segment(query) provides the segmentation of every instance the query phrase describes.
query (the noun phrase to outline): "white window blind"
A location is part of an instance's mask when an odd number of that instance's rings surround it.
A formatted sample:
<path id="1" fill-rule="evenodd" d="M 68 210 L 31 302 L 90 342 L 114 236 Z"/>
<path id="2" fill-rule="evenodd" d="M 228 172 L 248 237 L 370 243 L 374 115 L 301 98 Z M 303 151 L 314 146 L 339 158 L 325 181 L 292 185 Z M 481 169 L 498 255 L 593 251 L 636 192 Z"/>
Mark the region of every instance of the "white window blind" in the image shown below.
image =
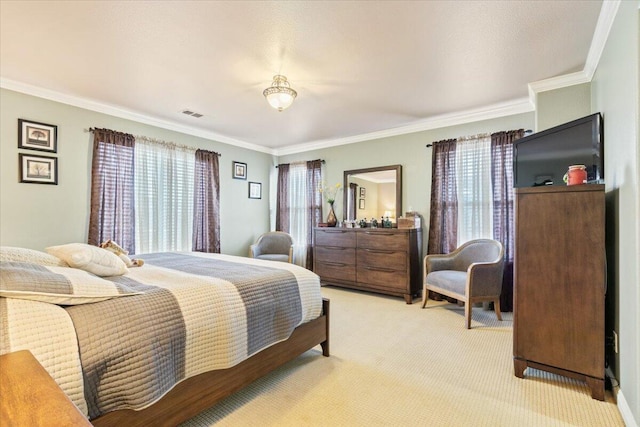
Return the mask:
<path id="1" fill-rule="evenodd" d="M 456 175 L 458 210 L 458 246 L 472 239 L 486 238 L 491 239 L 493 235 L 493 199 L 491 171 L 491 135 L 474 137 L 458 142 L 456 150 Z"/>
<path id="2" fill-rule="evenodd" d="M 195 149 L 180 147 L 169 144 L 160 144 L 137 139 L 135 150 L 135 253 L 142 253 L 172 251 L 190 251 L 192 247 L 192 238 Z"/>
<path id="3" fill-rule="evenodd" d="M 307 167 L 305 162 L 290 163 L 289 176 L 289 196 L 290 218 L 290 233 L 294 241 L 293 250 L 293 262 L 304 267 L 306 263 L 308 222 L 307 219 Z"/>

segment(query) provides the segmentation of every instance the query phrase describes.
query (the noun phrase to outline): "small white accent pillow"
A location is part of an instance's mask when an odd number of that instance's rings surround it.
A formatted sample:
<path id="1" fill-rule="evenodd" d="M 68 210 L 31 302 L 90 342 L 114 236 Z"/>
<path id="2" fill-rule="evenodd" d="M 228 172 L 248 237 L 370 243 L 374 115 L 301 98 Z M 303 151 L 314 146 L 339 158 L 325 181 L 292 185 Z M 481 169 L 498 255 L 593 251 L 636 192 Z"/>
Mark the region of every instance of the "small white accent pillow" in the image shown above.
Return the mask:
<path id="1" fill-rule="evenodd" d="M 67 263 L 59 258 L 44 252 L 36 250 L 18 247 L 2 246 L 0 249 L 0 261 L 13 262 L 24 262 L 47 266 L 55 266 L 68 267 Z"/>
<path id="2" fill-rule="evenodd" d="M 115 276 L 122 275 L 128 272 L 127 266 L 118 256 L 102 248 L 82 243 L 72 243 L 63 245 L 49 247 L 45 249 L 47 253 L 53 255 L 66 262 L 69 266 L 87 271 L 98 276 Z"/>

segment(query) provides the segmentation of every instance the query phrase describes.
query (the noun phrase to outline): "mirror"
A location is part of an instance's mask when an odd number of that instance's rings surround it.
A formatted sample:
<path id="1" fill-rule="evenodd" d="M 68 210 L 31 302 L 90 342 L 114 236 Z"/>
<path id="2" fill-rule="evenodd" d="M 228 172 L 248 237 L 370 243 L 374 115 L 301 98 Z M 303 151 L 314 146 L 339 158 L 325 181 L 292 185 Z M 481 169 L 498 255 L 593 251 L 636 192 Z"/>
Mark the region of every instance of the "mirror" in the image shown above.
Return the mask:
<path id="1" fill-rule="evenodd" d="M 368 220 L 375 218 L 379 220 L 384 216 L 388 216 L 394 224 L 402 214 L 402 165 L 397 165 L 387 166 L 345 171 L 344 176 L 344 187 L 343 218 L 350 221 L 366 218 Z"/>

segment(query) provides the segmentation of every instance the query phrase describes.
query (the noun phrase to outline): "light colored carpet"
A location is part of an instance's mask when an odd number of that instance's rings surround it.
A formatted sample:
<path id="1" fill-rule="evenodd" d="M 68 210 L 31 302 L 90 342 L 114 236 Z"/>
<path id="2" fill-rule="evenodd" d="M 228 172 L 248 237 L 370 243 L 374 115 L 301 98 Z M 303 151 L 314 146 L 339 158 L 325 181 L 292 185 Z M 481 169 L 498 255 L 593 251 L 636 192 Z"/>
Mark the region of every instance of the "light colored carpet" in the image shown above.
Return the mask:
<path id="1" fill-rule="evenodd" d="M 324 358 L 317 347 L 185 423 L 187 427 L 209 426 L 525 426 L 624 426 L 622 419 L 609 391 L 605 403 L 592 399 L 585 383 L 531 369 L 526 370 L 524 380 L 513 375 L 512 351 L 512 313 L 504 313 L 502 322 L 497 321 L 494 312 L 475 307 L 471 331 L 464 328 L 464 308 L 453 304 L 431 301 L 425 310 L 417 303 L 406 305 L 402 299 L 327 287 L 323 287 L 323 295 L 331 299 L 331 357 Z"/>

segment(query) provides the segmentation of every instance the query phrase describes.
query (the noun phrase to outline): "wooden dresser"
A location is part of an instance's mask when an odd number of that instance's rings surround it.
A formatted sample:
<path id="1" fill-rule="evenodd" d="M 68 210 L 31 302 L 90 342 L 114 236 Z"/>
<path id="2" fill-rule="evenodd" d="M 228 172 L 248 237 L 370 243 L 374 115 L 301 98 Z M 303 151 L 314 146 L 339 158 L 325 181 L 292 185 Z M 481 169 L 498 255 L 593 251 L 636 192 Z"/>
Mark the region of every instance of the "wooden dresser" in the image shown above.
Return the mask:
<path id="1" fill-rule="evenodd" d="M 322 283 L 398 296 L 403 296 L 407 304 L 411 304 L 414 297 L 420 296 L 421 288 L 421 260 L 422 234 L 421 229 L 352 228 L 315 228 L 314 263 L 314 272 L 320 276 Z"/>
<path id="2" fill-rule="evenodd" d="M 604 304 L 605 300 L 605 206 L 604 185 L 587 185 L 520 188 L 516 190 L 515 226 L 516 230 L 514 300 L 514 363 L 515 375 L 522 378 L 526 368 L 530 367 L 586 381 L 594 399 L 604 400 L 605 352 Z"/>

